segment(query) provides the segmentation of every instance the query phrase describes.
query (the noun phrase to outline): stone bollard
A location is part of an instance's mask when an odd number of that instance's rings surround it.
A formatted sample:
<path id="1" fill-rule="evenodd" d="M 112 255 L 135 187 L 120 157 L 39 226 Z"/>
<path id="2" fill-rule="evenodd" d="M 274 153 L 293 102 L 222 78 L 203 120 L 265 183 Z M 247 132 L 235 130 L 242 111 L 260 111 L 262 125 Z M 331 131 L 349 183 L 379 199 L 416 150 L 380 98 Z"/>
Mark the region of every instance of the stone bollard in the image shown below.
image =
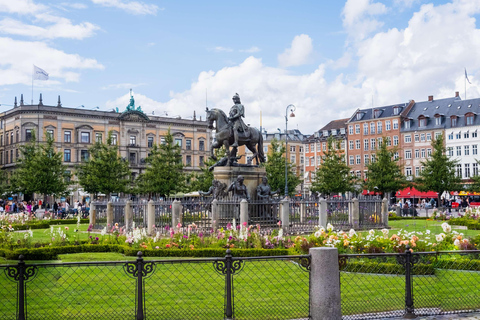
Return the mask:
<path id="1" fill-rule="evenodd" d="M 93 226 L 94 226 L 96 222 L 96 207 L 94 203 L 93 202 L 90 204 L 89 217 L 89 224 Z M 78 214 L 81 214 L 81 211 L 78 211 Z"/>
<path id="2" fill-rule="evenodd" d="M 290 224 L 289 221 L 289 198 L 287 197 L 280 201 L 280 218 L 283 230 L 287 232 Z"/>
<path id="3" fill-rule="evenodd" d="M 304 223 L 305 221 L 306 205 L 305 201 L 301 201 L 303 202 L 300 202 L 300 223 Z"/>
<path id="4" fill-rule="evenodd" d="M 325 228 L 326 230 L 327 225 L 327 221 L 328 217 L 327 210 L 328 210 L 327 203 L 326 199 L 322 198 L 319 202 L 319 226 Z"/>
<path id="5" fill-rule="evenodd" d="M 350 204 L 352 206 L 350 212 L 351 216 L 349 218 L 350 222 L 351 220 L 352 227 L 356 230 L 360 229 L 359 228 L 359 221 L 360 215 L 359 204 L 359 200 L 356 198 L 352 199 L 352 200 Z"/>
<path id="6" fill-rule="evenodd" d="M 128 200 L 126 203 L 124 211 L 125 215 L 124 217 L 125 223 L 125 227 L 127 231 L 131 230 L 133 227 L 133 208 L 132 204 L 133 204 L 132 200 Z"/>
<path id="7" fill-rule="evenodd" d="M 396 210 L 396 214 L 399 218 L 402 214 L 401 213 L 401 209 L 399 205 L 397 203 Z M 427 212 L 428 214 L 428 211 Z"/>
<path id="8" fill-rule="evenodd" d="M 112 227 L 113 223 L 113 206 L 111 201 L 108 201 L 107 206 L 107 231 L 110 231 Z"/>
<path id="9" fill-rule="evenodd" d="M 243 224 L 246 222 L 248 225 L 248 202 L 246 199 L 242 199 L 240 202 L 240 223 L 243 227 Z"/>
<path id="10" fill-rule="evenodd" d="M 316 247 L 309 250 L 311 256 L 310 287 L 309 291 L 310 299 L 311 320 L 338 320 L 342 319 L 341 308 L 340 277 L 338 259 L 338 252 L 337 248 L 327 247 Z"/>
<path id="11" fill-rule="evenodd" d="M 219 217 L 218 204 L 218 200 L 216 199 L 215 198 L 212 202 L 212 208 L 211 206 L 212 213 L 211 217 L 212 221 L 211 222 L 212 228 L 215 232 L 219 223 Z"/>
<path id="12" fill-rule="evenodd" d="M 382 201 L 382 215 L 381 213 L 382 220 L 382 224 L 386 227 L 388 227 L 388 219 L 389 215 L 388 206 L 388 199 L 386 198 L 385 197 Z"/>
<path id="13" fill-rule="evenodd" d="M 177 226 L 178 223 L 183 224 L 182 207 L 182 205 L 180 201 L 176 200 L 174 200 L 172 204 L 172 227 Z"/>
<path id="14" fill-rule="evenodd" d="M 155 224 L 155 209 L 153 200 L 151 200 L 148 202 L 147 209 L 147 231 L 149 235 L 153 236 L 154 231 L 155 231 L 153 227 Z"/>

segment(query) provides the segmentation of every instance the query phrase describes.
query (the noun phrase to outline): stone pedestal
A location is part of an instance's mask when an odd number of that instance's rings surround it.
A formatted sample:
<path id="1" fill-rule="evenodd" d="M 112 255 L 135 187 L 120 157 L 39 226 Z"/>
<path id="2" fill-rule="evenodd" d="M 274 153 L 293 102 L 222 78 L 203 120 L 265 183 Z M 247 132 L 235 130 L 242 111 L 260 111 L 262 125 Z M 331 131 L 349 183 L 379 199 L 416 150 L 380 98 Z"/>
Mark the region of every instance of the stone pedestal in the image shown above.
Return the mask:
<path id="1" fill-rule="evenodd" d="M 226 184 L 228 188 L 232 182 L 236 180 L 239 175 L 242 175 L 244 178 L 244 184 L 246 185 L 249 195 L 251 199 L 256 199 L 256 189 L 258 185 L 262 183 L 262 177 L 266 176 L 266 172 L 265 168 L 261 167 L 245 167 L 225 166 L 223 167 L 215 167 L 213 172 L 214 176 L 214 179 L 218 180 Z"/>

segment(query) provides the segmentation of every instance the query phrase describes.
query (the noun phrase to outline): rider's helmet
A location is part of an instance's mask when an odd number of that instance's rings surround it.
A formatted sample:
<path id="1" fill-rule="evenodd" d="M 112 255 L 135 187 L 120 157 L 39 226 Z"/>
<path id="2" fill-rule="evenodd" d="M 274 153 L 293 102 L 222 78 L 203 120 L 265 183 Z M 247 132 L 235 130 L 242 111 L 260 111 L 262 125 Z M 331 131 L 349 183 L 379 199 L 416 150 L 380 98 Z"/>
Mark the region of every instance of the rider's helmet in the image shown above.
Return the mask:
<path id="1" fill-rule="evenodd" d="M 236 93 L 232 98 L 235 103 L 240 103 L 240 98 L 238 93 Z"/>

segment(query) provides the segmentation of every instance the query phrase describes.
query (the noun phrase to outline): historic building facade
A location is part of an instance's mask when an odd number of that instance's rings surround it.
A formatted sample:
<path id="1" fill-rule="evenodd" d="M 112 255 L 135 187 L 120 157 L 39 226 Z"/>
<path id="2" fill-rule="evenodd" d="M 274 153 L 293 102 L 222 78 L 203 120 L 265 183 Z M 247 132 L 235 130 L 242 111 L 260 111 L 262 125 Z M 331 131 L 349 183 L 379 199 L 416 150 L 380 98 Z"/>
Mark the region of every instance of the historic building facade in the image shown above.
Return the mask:
<path id="1" fill-rule="evenodd" d="M 310 188 L 315 178 L 315 171 L 321 164 L 322 158 L 328 150 L 328 144 L 327 142 L 330 137 L 334 138 L 335 144 L 339 143 L 340 151 L 347 157 L 345 146 L 346 146 L 347 140 L 346 123 L 349 119 L 345 119 L 333 120 L 309 137 L 304 140 L 304 170 L 303 181 L 305 193 L 308 194 Z M 338 146 L 334 145 L 334 149 Z"/>
<path id="2" fill-rule="evenodd" d="M 8 171 L 14 170 L 16 161 L 19 157 L 19 146 L 32 138 L 32 133 L 36 132 L 36 139 L 40 142 L 45 141 L 45 134 L 53 135 L 58 152 L 63 152 L 64 163 L 73 172 L 76 165 L 89 156 L 88 149 L 97 141 L 105 142 L 111 130 L 113 143 L 119 146 L 120 155 L 129 162 L 134 177 L 142 172 L 145 168 L 145 159 L 153 145 L 162 143 L 169 129 L 176 143 L 181 146 L 185 170 L 190 171 L 199 170 L 209 155 L 209 150 L 211 142 L 211 132 L 205 121 L 196 119 L 195 113 L 192 119 L 171 118 L 147 115 L 134 105 L 133 95 L 124 113 L 62 107 L 59 95 L 57 105 L 43 105 L 41 94 L 39 104 L 33 105 L 24 105 L 23 94 L 18 105 L 16 97 L 13 108 L 0 114 L 0 167 Z"/>

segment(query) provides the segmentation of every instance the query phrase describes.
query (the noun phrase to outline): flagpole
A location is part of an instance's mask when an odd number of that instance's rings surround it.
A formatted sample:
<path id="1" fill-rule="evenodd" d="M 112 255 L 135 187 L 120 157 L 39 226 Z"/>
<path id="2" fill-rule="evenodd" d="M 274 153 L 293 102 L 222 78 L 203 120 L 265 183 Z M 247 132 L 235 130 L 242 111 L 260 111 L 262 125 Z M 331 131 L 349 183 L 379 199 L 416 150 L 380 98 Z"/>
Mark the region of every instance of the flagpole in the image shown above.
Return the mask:
<path id="1" fill-rule="evenodd" d="M 34 76 L 34 65 L 32 68 L 32 83 L 31 98 L 31 105 L 33 105 L 33 92 Z"/>
<path id="2" fill-rule="evenodd" d="M 464 82 L 464 86 L 465 90 L 464 88 L 465 92 L 465 100 L 467 100 L 466 91 L 466 70 L 465 72 Z"/>

